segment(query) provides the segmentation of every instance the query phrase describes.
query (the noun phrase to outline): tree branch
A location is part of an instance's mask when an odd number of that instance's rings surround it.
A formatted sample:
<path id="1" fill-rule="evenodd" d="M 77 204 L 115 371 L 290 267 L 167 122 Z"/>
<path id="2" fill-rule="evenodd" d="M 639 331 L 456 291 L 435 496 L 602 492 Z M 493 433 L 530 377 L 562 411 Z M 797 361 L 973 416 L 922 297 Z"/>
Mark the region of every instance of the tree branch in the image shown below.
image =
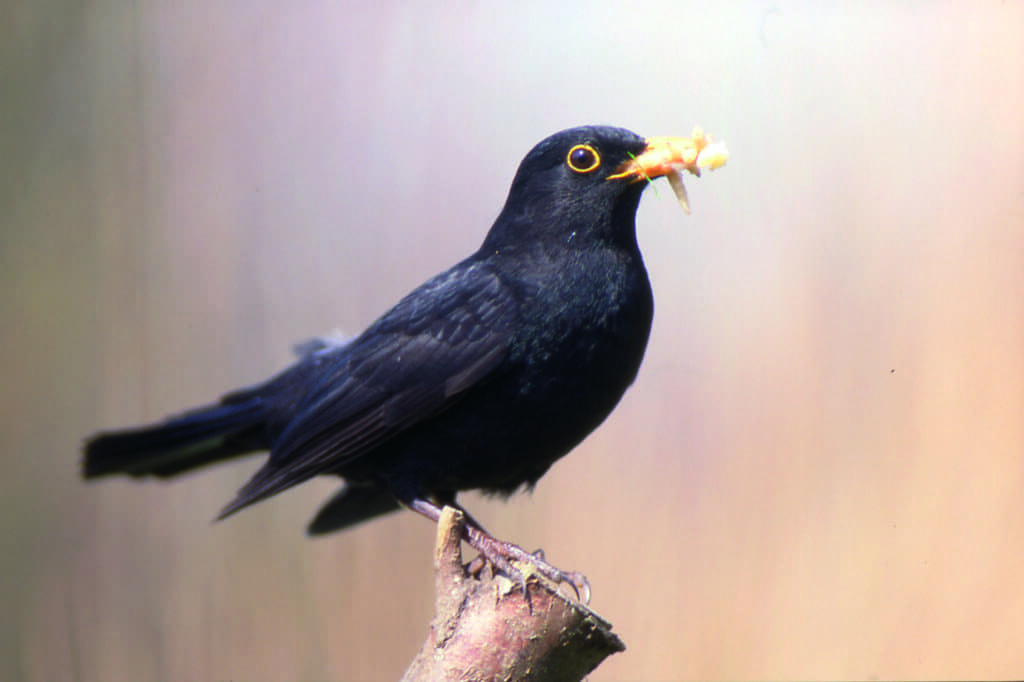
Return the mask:
<path id="1" fill-rule="evenodd" d="M 624 644 L 611 630 L 612 626 L 580 602 L 566 598 L 539 576 L 531 575 L 527 578 L 528 600 L 524 595 L 520 584 L 500 575 L 490 575 L 488 566 L 477 577 L 468 573 L 462 561 L 461 542 L 465 521 L 461 512 L 445 506 L 438 524 L 435 565 L 436 612 L 427 638 L 403 678 L 403 682 L 488 680 L 579 681 L 609 655 L 626 650 Z"/>

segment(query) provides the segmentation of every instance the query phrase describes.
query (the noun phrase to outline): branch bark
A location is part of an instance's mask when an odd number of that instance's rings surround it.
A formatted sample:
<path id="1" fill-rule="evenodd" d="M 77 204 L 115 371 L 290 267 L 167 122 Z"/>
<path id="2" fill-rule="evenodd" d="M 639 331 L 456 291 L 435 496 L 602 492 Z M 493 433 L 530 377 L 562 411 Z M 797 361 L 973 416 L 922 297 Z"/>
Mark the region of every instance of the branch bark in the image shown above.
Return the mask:
<path id="1" fill-rule="evenodd" d="M 538 576 L 530 575 L 527 581 L 528 600 L 524 595 L 520 584 L 500 575 L 490 575 L 488 566 L 477 576 L 470 575 L 462 562 L 461 539 L 465 521 L 461 512 L 446 506 L 439 520 L 435 553 L 436 612 L 428 636 L 403 678 L 403 682 L 525 680 L 533 682 L 579 681 L 610 655 L 625 650 L 624 644 L 611 630 L 611 625 L 583 604 L 565 597 L 557 589 Z"/>

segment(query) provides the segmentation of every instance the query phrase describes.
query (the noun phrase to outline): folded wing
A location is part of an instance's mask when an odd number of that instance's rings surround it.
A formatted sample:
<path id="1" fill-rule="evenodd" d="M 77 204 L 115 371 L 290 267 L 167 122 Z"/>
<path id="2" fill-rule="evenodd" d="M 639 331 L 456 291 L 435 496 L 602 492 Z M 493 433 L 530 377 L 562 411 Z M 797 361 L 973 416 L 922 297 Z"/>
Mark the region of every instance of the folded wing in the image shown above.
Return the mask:
<path id="1" fill-rule="evenodd" d="M 504 360 L 517 315 L 514 297 L 490 268 L 480 262 L 466 261 L 419 287 L 349 344 L 307 356 L 297 369 L 320 376 L 312 390 L 302 397 L 294 416 L 277 438 L 268 460 L 221 513 L 219 519 L 318 475 L 343 470 L 346 465 L 373 452 L 382 443 L 450 406 L 475 385 L 485 378 Z"/>

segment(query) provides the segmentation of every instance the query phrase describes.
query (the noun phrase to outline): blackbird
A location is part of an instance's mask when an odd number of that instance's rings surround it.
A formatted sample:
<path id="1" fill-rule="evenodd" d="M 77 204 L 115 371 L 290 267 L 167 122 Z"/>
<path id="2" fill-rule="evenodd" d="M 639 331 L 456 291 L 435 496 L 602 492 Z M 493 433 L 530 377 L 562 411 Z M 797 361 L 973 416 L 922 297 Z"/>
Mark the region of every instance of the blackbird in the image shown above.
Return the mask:
<path id="1" fill-rule="evenodd" d="M 324 504 L 307 529 L 313 536 L 339 530 L 406 506 L 437 522 L 443 505 L 456 505 L 456 493 L 473 488 L 506 496 L 522 487 L 532 487 L 552 464 L 579 443 L 609 415 L 637 374 L 648 340 L 654 310 L 652 293 L 635 234 L 635 212 L 648 180 L 680 170 L 674 150 L 686 138 L 644 138 L 622 128 L 587 126 L 560 131 L 536 145 L 521 162 L 501 211 L 477 252 L 416 288 L 351 342 L 317 339 L 296 346 L 298 361 L 266 382 L 227 394 L 217 402 L 155 424 L 92 436 L 84 446 L 83 474 L 87 479 L 113 474 L 167 477 L 252 452 L 269 451 L 268 459 L 221 512 L 220 519 L 318 475 L 331 474 L 345 479 L 342 488 Z M 465 540 L 501 571 L 523 580 L 511 561 L 528 561 L 549 578 L 579 586 L 583 579 L 490 535 L 467 514 Z"/>

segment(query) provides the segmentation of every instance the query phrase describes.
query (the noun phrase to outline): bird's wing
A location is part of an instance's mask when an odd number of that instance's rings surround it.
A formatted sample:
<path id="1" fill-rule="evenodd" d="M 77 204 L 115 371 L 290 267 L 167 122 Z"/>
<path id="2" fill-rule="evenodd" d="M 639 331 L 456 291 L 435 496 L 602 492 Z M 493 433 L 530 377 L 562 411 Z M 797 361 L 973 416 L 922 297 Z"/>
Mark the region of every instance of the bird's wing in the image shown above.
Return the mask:
<path id="1" fill-rule="evenodd" d="M 485 264 L 467 261 L 423 284 L 349 344 L 322 358 L 307 357 L 307 362 L 319 361 L 319 372 L 303 371 L 307 382 L 317 373 L 316 385 L 305 396 L 292 419 L 276 441 L 268 461 L 239 492 L 235 499 L 222 511 L 219 519 L 319 474 L 331 472 L 364 455 L 388 439 L 451 405 L 462 393 L 488 375 L 505 357 L 517 313 L 514 296 Z"/>

